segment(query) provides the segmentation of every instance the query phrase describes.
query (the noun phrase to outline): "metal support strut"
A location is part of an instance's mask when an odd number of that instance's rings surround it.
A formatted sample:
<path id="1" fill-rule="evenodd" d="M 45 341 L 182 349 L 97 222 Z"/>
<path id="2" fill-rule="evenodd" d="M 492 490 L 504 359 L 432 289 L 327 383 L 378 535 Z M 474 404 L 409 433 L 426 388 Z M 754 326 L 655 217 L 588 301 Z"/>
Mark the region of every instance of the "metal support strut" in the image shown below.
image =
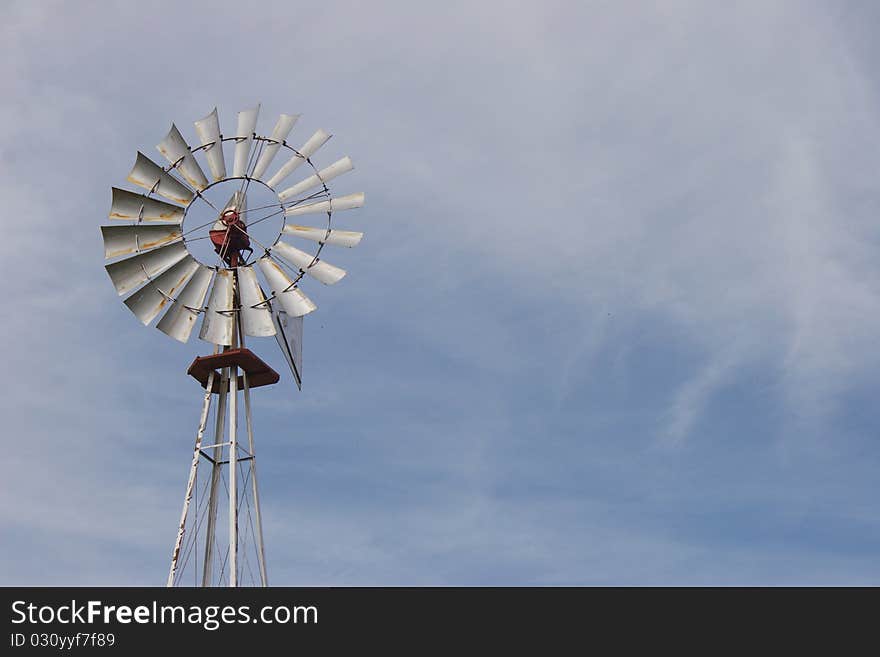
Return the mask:
<path id="1" fill-rule="evenodd" d="M 211 398 L 211 389 L 213 385 L 214 371 L 209 374 L 209 383 L 205 394 L 202 411 L 196 437 L 194 449 L 178 531 L 173 551 L 171 565 L 167 581 L 168 588 L 174 586 L 181 546 L 184 536 L 187 517 L 195 483 L 201 449 L 201 445 L 209 413 Z"/>

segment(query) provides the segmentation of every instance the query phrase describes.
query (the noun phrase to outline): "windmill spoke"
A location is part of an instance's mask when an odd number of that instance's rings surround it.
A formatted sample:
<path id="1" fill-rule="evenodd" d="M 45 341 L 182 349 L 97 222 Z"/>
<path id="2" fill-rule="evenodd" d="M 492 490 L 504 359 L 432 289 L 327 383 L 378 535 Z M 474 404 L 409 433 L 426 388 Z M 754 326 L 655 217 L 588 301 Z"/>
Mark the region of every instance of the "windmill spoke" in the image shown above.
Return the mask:
<path id="1" fill-rule="evenodd" d="M 255 211 L 262 210 L 272 207 L 277 207 L 282 205 L 279 201 L 274 203 L 265 205 L 253 208 L 248 208 L 239 213 L 243 215 L 250 213 Z M 283 211 L 283 206 L 282 209 Z"/>

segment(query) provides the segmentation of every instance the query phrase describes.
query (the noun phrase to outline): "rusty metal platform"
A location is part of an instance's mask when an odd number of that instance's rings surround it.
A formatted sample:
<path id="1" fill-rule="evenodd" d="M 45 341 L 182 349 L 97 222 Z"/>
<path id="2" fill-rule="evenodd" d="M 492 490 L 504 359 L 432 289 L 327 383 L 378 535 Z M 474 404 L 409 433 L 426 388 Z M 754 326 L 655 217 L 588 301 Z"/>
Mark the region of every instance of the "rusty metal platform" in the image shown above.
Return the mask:
<path id="1" fill-rule="evenodd" d="M 254 388 L 274 384 L 279 381 L 279 374 L 247 348 L 240 349 L 232 349 L 213 355 L 197 357 L 189 367 L 187 373 L 198 381 L 202 387 L 206 389 L 210 371 L 216 371 L 211 392 L 220 393 L 220 372 L 223 368 L 235 366 L 247 373 L 249 388 Z M 243 377 L 240 373 L 238 379 L 238 386 L 241 390 L 244 384 Z"/>

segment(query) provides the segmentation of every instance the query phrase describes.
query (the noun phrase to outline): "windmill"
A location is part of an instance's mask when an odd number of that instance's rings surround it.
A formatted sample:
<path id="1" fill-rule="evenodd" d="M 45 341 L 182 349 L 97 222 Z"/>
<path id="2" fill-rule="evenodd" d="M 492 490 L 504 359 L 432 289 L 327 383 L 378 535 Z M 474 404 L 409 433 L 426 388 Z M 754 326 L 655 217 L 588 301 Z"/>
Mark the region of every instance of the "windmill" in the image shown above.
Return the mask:
<path id="1" fill-rule="evenodd" d="M 187 342 L 201 316 L 199 339 L 214 345 L 213 353 L 196 358 L 187 371 L 205 391 L 166 585 L 236 586 L 246 583 L 268 585 L 257 477 L 251 398 L 252 389 L 279 382 L 280 375 L 245 345 L 248 337 L 276 337 L 297 386 L 301 389 L 303 317 L 317 308 L 299 285 L 305 276 L 331 286 L 347 273 L 320 258 L 325 245 L 354 247 L 364 234 L 332 227 L 334 213 L 363 206 L 364 193 L 333 196 L 327 183 L 354 168 L 348 156 L 319 169 L 311 159 L 332 135 L 319 128 L 297 149 L 286 142 L 300 115 L 280 115 L 269 137 L 256 134 L 259 106 L 239 112 L 233 137 L 222 135 L 217 109 L 194 123 L 198 146 L 190 147 L 174 124 L 156 148 L 168 163 L 163 167 L 139 151 L 127 181 L 147 191 L 140 193 L 113 187 L 110 215 L 113 225 L 102 226 L 107 273 L 126 306 L 146 326 L 160 317 L 155 328 L 181 342 Z M 304 215 L 320 217 L 319 226 L 303 226 L 287 222 Z M 299 168 L 308 175 L 290 186 L 285 182 Z M 279 153 L 284 153 L 283 164 L 270 176 L 266 175 Z M 228 175 L 225 150 L 232 150 L 232 172 Z M 213 418 L 213 441 L 204 437 Z M 210 182 L 198 160 L 207 163 Z M 244 423 L 240 427 L 242 400 Z"/>

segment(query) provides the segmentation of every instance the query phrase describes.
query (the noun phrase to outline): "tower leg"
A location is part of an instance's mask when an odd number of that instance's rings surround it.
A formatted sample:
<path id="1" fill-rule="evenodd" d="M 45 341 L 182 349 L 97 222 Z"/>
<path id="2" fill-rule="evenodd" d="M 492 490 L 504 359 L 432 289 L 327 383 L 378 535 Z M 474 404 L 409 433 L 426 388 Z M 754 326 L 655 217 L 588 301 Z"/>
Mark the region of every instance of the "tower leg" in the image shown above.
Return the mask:
<path id="1" fill-rule="evenodd" d="M 247 373 L 243 373 L 243 379 L 246 425 L 248 440 L 248 448 L 251 458 L 250 462 L 251 472 L 252 493 L 254 501 L 256 530 L 256 537 L 261 586 L 268 586 L 261 516 L 261 512 L 258 488 L 255 447 L 253 434 L 249 382 Z"/>
<path id="2" fill-rule="evenodd" d="M 229 368 L 224 368 L 220 386 L 215 434 L 211 481 L 206 536 L 205 554 L 203 570 L 202 587 L 208 587 L 212 585 L 212 576 L 213 560 L 215 552 L 214 544 L 217 509 L 217 502 L 222 454 L 222 444 L 224 440 L 224 436 L 226 405 L 229 382 Z"/>
<path id="3" fill-rule="evenodd" d="M 229 470 L 229 509 L 228 513 L 229 527 L 229 587 L 236 587 L 238 582 L 238 502 L 237 479 L 238 448 L 237 437 L 237 404 L 238 382 L 238 367 L 232 366 L 229 381 L 230 387 L 229 410 L 230 417 L 229 422 L 229 456 L 228 460 Z"/>
<path id="4" fill-rule="evenodd" d="M 178 531 L 173 550 L 171 564 L 166 586 L 171 587 L 175 584 L 175 579 L 181 547 L 184 536 L 187 517 L 195 483 L 200 456 L 200 450 L 209 412 L 211 399 L 211 390 L 214 378 L 213 370 L 209 376 L 197 433 L 193 455 Z"/>

